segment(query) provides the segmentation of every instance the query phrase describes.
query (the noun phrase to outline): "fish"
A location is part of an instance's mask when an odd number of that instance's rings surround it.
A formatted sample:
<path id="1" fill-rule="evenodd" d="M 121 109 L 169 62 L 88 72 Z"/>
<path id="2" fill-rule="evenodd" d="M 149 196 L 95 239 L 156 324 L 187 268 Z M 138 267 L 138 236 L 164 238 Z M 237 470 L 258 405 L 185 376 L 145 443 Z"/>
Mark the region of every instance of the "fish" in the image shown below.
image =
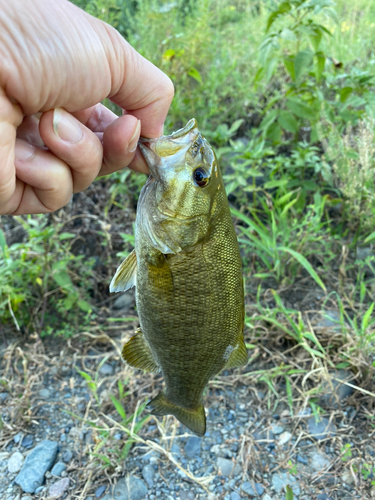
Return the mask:
<path id="1" fill-rule="evenodd" d="M 156 139 L 140 138 L 139 147 L 151 173 L 141 191 L 137 208 L 135 228 L 135 248 L 119 266 L 110 285 L 110 292 L 120 292 L 136 286 L 136 302 L 140 327 L 123 347 L 122 356 L 130 366 L 149 372 L 161 372 L 166 387 L 147 405 L 154 416 L 172 415 L 199 437 L 206 433 L 206 417 L 202 397 L 209 380 L 224 369 L 246 365 L 248 358 L 244 337 L 244 295 L 241 257 L 222 177 L 215 153 L 198 128 L 197 121 L 193 118 L 180 130 Z"/>

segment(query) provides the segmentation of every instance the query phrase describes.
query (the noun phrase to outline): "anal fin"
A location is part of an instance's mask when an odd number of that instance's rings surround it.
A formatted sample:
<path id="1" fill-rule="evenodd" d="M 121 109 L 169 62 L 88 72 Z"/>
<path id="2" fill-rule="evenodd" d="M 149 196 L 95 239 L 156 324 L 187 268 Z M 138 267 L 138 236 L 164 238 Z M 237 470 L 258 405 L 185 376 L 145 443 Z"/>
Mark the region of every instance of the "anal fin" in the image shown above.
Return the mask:
<path id="1" fill-rule="evenodd" d="M 225 365 L 225 369 L 236 367 L 245 366 L 248 360 L 248 356 L 244 340 L 242 337 L 230 355 Z"/>
<path id="2" fill-rule="evenodd" d="M 201 404 L 195 409 L 186 409 L 169 401 L 163 392 L 161 392 L 152 400 L 148 403 L 147 407 L 152 410 L 151 413 L 156 416 L 173 415 L 183 424 L 200 437 L 204 435 L 206 431 L 206 418 L 203 404 Z"/>
<path id="3" fill-rule="evenodd" d="M 110 292 L 118 292 L 125 291 L 132 287 L 136 285 L 136 277 L 137 263 L 135 250 L 133 250 L 120 265 L 117 270 L 110 284 Z"/>
<path id="4" fill-rule="evenodd" d="M 131 337 L 129 341 L 125 344 L 122 350 L 122 355 L 124 360 L 130 365 L 148 372 L 159 372 L 159 367 L 157 363 L 154 358 L 150 348 L 146 342 L 141 329 L 137 329 L 135 335 Z"/>

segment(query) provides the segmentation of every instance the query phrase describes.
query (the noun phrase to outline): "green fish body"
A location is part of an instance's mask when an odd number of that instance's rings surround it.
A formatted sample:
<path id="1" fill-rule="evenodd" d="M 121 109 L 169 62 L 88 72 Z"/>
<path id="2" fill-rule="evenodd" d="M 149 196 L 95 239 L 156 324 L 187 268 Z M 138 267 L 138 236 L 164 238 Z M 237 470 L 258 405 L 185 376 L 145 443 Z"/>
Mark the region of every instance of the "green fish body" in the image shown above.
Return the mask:
<path id="1" fill-rule="evenodd" d="M 202 402 L 202 394 L 209 380 L 223 369 L 246 364 L 247 356 L 243 335 L 244 313 L 244 296 L 240 254 L 221 174 L 212 148 L 200 133 L 194 118 L 182 129 L 169 136 L 164 136 L 158 139 L 143 139 L 140 148 L 150 169 L 151 175 L 142 190 L 138 204 L 135 237 L 135 249 L 120 266 L 111 283 L 110 291 L 122 291 L 136 285 L 136 302 L 141 327 L 123 348 L 123 357 L 132 366 L 148 371 L 162 371 L 166 388 L 148 404 L 154 415 L 171 414 L 199 436 L 205 435 L 206 426 L 205 413 Z"/>

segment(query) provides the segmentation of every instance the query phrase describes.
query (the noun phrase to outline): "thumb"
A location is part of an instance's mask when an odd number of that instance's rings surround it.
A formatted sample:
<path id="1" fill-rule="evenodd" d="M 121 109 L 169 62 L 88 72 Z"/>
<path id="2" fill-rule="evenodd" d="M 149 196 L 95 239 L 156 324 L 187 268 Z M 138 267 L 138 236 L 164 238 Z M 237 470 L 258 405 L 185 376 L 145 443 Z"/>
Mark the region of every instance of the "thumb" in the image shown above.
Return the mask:
<path id="1" fill-rule="evenodd" d="M 6 97 L 5 93 L 0 87 L 0 214 L 11 213 L 18 207 L 22 196 L 22 189 L 17 189 L 15 162 L 15 151 L 16 129 L 22 122 L 23 115 L 19 106 L 12 104 L 10 100 Z"/>

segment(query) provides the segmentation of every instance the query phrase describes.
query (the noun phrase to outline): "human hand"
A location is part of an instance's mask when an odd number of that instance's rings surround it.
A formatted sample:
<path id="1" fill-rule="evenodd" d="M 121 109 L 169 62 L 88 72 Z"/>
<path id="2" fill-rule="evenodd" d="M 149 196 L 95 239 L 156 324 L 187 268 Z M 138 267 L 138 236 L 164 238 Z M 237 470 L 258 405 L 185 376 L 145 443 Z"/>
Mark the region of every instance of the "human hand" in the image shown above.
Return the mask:
<path id="1" fill-rule="evenodd" d="M 128 166 L 139 171 L 148 172 L 148 168 L 136 146 L 141 132 L 143 136 L 152 138 L 162 135 L 164 121 L 173 97 L 173 85 L 167 76 L 139 54 L 110 26 L 94 18 L 65 0 L 0 0 L 0 214 L 50 213 L 67 204 L 73 193 L 85 190 L 98 175 L 105 175 Z M 124 109 L 124 115 L 119 118 L 99 102 L 107 97 Z"/>

